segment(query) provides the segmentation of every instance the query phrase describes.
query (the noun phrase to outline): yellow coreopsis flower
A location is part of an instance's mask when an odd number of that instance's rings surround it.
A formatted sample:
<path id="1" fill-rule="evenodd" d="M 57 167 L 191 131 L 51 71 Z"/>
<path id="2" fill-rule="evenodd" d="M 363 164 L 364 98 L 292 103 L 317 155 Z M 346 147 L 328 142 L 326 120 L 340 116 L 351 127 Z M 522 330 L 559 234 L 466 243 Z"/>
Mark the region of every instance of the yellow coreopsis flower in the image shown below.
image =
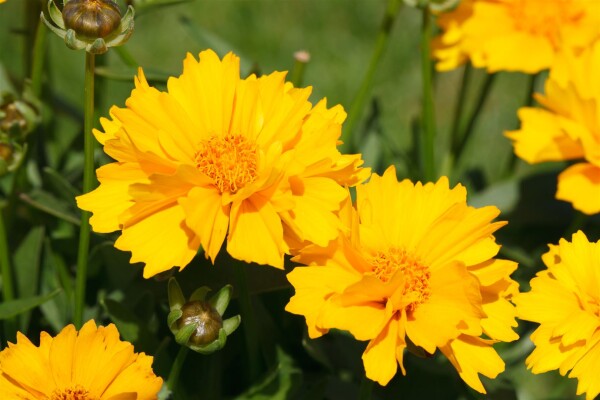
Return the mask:
<path id="1" fill-rule="evenodd" d="M 539 323 L 539 327 L 532 333 L 531 338 L 536 347 L 526 361 L 528 367 L 536 374 L 558 369 L 563 377 L 570 370 L 569 377 L 578 379 L 577 395 L 586 393 L 586 399 L 593 400 L 600 392 L 600 381 L 597 374 L 600 369 L 600 241 L 591 244 L 585 234 L 579 230 L 572 238 L 572 243 L 562 238 L 557 245 L 549 245 L 550 250 L 541 257 L 548 269 L 538 273 L 531 281 L 531 291 L 514 297 L 519 318 Z"/>
<path id="2" fill-rule="evenodd" d="M 478 68 L 485 68 L 490 72 L 505 70 L 535 73 L 551 66 L 557 52 L 562 50 L 575 51 L 583 49 L 600 36 L 600 2 L 585 0 L 463 0 L 455 10 L 438 16 L 438 24 L 444 32 L 433 41 L 433 55 L 438 61 L 436 66 L 438 70 L 451 70 L 469 60 Z"/>
<path id="3" fill-rule="evenodd" d="M 78 333 L 73 325 L 66 326 L 57 336 L 52 337 L 45 332 L 40 333 L 40 346 L 36 346 L 25 336 L 18 332 L 16 344 L 9 343 L 8 347 L 0 351 L 0 399 L 47 400 L 83 400 L 87 399 L 102 400 L 130 399 L 145 400 L 156 399 L 162 384 L 162 379 L 154 375 L 151 366 L 153 358 L 142 353 L 135 353 L 132 344 L 119 340 L 119 334 L 115 326 L 111 324 L 106 327 L 97 327 L 93 320 L 86 323 Z"/>
<path id="4" fill-rule="evenodd" d="M 221 60 L 212 50 L 201 52 L 199 62 L 191 54 L 184 60 L 184 73 L 178 78 L 169 78 L 167 92 L 162 92 L 149 86 L 141 70 L 126 108 L 112 107 L 112 120 L 102 119 L 105 133 L 95 132 L 106 153 L 118 161 L 97 169 L 100 188 L 77 198 L 78 206 L 94 213 L 90 221 L 96 233 L 123 230 L 115 245 L 119 249 L 133 252 L 131 262 L 145 262 L 144 276 L 149 277 L 176 266 L 183 268 L 191 261 L 201 245 L 213 262 L 227 236 L 227 251 L 237 259 L 283 268 L 283 256 L 292 247 L 307 241 L 324 245 L 338 235 L 339 223 L 337 215 L 347 193 L 341 185 L 352 185 L 367 178 L 369 171 L 360 169 L 361 155 L 341 155 L 336 148 L 346 114 L 340 105 L 327 109 L 325 99 L 314 106 L 308 101 L 311 88 L 300 89 L 285 81 L 285 73 L 277 72 L 258 78 L 253 75 L 245 79 L 240 78 L 239 58 L 230 53 Z"/>
<path id="5" fill-rule="evenodd" d="M 545 86 L 545 95 L 537 95 L 536 100 L 546 108 L 521 108 L 518 113 L 521 123 L 521 128 L 515 131 L 507 132 L 506 136 L 513 140 L 515 153 L 529 163 L 566 160 L 584 160 L 569 167 L 559 175 L 556 197 L 561 200 L 571 202 L 575 208 L 587 214 L 594 214 L 600 212 L 600 112 L 598 108 L 600 101 L 600 80 L 597 72 L 600 68 L 600 40 L 590 48 L 577 55 L 568 52 L 558 57 Z"/>
<path id="6" fill-rule="evenodd" d="M 466 190 L 459 185 L 450 190 L 447 178 L 424 185 L 406 180 L 398 183 L 394 167 L 390 167 L 381 178 L 374 174 L 368 183 L 357 187 L 356 211 L 348 205 L 342 213 L 347 233 L 325 247 L 311 245 L 304 248 L 294 260 L 310 266 L 295 268 L 287 277 L 297 291 L 286 307 L 286 311 L 305 316 L 310 338 L 316 338 L 334 328 L 349 331 L 357 340 L 368 340 L 369 344 L 362 357 L 367 377 L 385 386 L 396 373 L 398 363 L 404 374 L 403 353 L 408 341 L 432 354 L 438 349 L 451 361 L 464 381 L 476 390 L 486 393 L 477 373 L 494 378 L 504 369 L 504 363 L 491 345 L 497 341 L 511 341 L 518 338 L 511 328 L 515 326 L 514 308 L 507 299 L 517 290 L 517 283 L 508 277 L 516 269 L 516 262 L 494 259 L 499 249 L 492 234 L 506 223 L 491 221 L 500 213 L 496 207 L 473 208 L 466 205 Z"/>

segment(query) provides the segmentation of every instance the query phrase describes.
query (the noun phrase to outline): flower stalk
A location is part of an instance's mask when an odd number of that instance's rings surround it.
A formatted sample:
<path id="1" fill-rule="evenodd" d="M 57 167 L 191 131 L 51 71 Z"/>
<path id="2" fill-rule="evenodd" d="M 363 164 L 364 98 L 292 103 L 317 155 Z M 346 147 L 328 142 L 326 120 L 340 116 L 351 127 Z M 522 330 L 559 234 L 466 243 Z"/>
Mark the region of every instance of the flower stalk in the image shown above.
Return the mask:
<path id="1" fill-rule="evenodd" d="M 342 152 L 347 152 L 351 151 L 353 144 L 353 137 L 356 123 L 362 114 L 365 104 L 368 99 L 371 88 L 376 71 L 385 49 L 401 3 L 401 0 L 388 0 L 386 9 L 376 41 L 375 47 L 366 73 L 359 89 L 350 106 L 343 134 L 341 139 L 343 143 L 340 150 Z"/>
<path id="2" fill-rule="evenodd" d="M 9 254 L 10 254 L 8 244 L 3 214 L 3 206 L 0 206 L 0 272 L 2 279 L 2 298 L 5 303 L 14 299 L 13 277 Z M 16 317 L 5 319 L 4 324 L 4 340 L 12 340 L 16 332 Z"/>
<path id="3" fill-rule="evenodd" d="M 436 180 L 435 155 L 434 150 L 436 130 L 434 105 L 433 94 L 433 69 L 430 46 L 432 34 L 432 23 L 431 12 L 427 6 L 422 11 L 421 50 L 422 86 L 422 132 L 420 146 L 420 154 L 421 174 L 423 179 L 428 182 Z"/>
<path id="4" fill-rule="evenodd" d="M 94 138 L 92 133 L 94 110 L 94 84 L 95 54 L 86 51 L 84 87 L 84 161 L 83 184 L 83 193 L 88 193 L 93 189 L 94 183 Z M 82 211 L 81 218 L 76 277 L 74 317 L 74 323 L 77 328 L 81 327 L 83 321 L 88 263 L 90 236 L 90 228 L 89 219 L 92 214 L 88 211 Z"/>

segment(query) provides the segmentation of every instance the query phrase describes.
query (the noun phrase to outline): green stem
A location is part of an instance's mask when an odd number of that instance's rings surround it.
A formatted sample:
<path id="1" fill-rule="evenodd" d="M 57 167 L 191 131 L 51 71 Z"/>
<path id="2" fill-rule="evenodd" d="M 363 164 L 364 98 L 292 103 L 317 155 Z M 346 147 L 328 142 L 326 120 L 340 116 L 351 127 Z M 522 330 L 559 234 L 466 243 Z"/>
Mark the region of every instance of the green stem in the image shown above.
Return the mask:
<path id="1" fill-rule="evenodd" d="M 185 346 L 180 346 L 178 353 L 175 359 L 171 368 L 167 382 L 167 387 L 172 391 L 174 391 L 176 387 L 179 380 L 180 374 L 186 358 L 189 352 L 189 348 Z"/>
<path id="2" fill-rule="evenodd" d="M 83 193 L 87 193 L 92 190 L 94 183 L 94 139 L 92 133 L 94 110 L 94 78 L 95 56 L 96 55 L 86 52 L 84 92 L 84 161 L 83 184 Z M 90 228 L 89 221 L 90 213 L 82 210 L 77 263 L 75 295 L 74 318 L 74 323 L 77 328 L 81 327 L 83 323 L 83 317 L 88 264 L 89 247 L 90 239 Z"/>
<path id="3" fill-rule="evenodd" d="M 574 215 L 572 220 L 562 237 L 570 241 L 572 234 L 576 233 L 576 232 L 584 227 L 587 221 L 588 215 L 574 209 Z"/>
<path id="4" fill-rule="evenodd" d="M 491 91 L 491 88 L 496 76 L 495 74 L 487 74 L 475 104 L 475 107 L 469 119 L 465 130 L 457 144 L 454 153 L 454 159 L 458 162 L 463 154 L 467 143 L 471 137 L 476 123 L 482 109 Z"/>
<path id="5" fill-rule="evenodd" d="M 525 100 L 522 107 L 533 107 L 535 99 L 534 98 L 534 94 L 537 80 L 541 73 L 538 73 L 530 75 L 528 87 Z M 518 158 L 513 151 L 507 164 L 507 174 L 509 174 L 515 170 L 516 163 Z"/>
<path id="6" fill-rule="evenodd" d="M 464 68 L 462 78 L 461 85 L 454 112 L 454 116 L 451 134 L 451 149 L 450 147 L 451 154 L 455 154 L 460 146 L 460 142 L 461 134 L 460 127 L 464 108 L 467 90 L 468 86 L 469 86 L 472 69 L 471 64 L 467 63 Z"/>
<path id="7" fill-rule="evenodd" d="M 363 376 L 360 386 L 358 399 L 361 400 L 370 400 L 371 398 L 372 392 L 374 385 L 374 381 L 371 380 L 365 376 Z"/>
<path id="8" fill-rule="evenodd" d="M 369 66 L 359 89 L 350 106 L 342 137 L 343 144 L 341 148 L 342 153 L 350 151 L 353 145 L 353 136 L 356 124 L 362 114 L 364 106 L 368 98 L 376 70 L 385 49 L 400 6 L 400 0 L 388 0 L 387 6 L 376 41 L 375 48 L 371 58 Z"/>
<path id="9" fill-rule="evenodd" d="M 422 12 L 421 47 L 422 88 L 422 123 L 423 133 L 420 145 L 421 170 L 422 178 L 426 181 L 432 181 L 436 179 L 435 156 L 434 152 L 436 131 L 433 92 L 433 69 L 430 46 L 433 28 L 431 15 L 428 7 L 425 7 Z"/>
<path id="10" fill-rule="evenodd" d="M 243 327 L 248 356 L 250 381 L 253 382 L 258 378 L 260 371 L 260 357 L 259 348 L 258 327 L 255 320 L 253 307 L 246 274 L 246 267 L 241 263 L 236 263 L 234 267 L 237 283 L 237 288 L 239 291 L 239 297 Z"/>
<path id="11" fill-rule="evenodd" d="M 14 300 L 14 292 L 12 270 L 10 260 L 8 243 L 4 221 L 3 212 L 4 207 L 0 207 L 0 271 L 2 279 L 3 302 Z M 16 334 L 16 319 L 15 317 L 4 320 L 4 330 L 5 340 L 13 340 Z"/>
<path id="12" fill-rule="evenodd" d="M 310 55 L 305 51 L 299 51 L 294 54 L 294 58 L 295 60 L 294 65 L 291 72 L 291 81 L 294 87 L 299 87 L 302 85 L 305 71 L 307 63 L 310 61 Z"/>
<path id="13" fill-rule="evenodd" d="M 31 70 L 31 85 L 33 93 L 38 98 L 41 96 L 42 80 L 46 43 L 45 45 L 47 29 L 44 23 L 40 19 L 37 27 L 33 51 L 33 58 Z"/>

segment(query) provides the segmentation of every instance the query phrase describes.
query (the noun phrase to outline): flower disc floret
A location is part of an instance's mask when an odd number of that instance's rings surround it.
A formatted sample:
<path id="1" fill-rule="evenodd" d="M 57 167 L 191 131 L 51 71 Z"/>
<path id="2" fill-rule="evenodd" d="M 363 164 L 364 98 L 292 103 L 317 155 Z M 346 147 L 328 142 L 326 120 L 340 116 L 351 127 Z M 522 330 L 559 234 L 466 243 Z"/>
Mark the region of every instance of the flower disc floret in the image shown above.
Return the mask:
<path id="1" fill-rule="evenodd" d="M 252 182 L 256 179 L 258 170 L 258 162 L 257 145 L 241 135 L 229 135 L 224 137 L 212 137 L 201 142 L 198 150 L 195 155 L 196 166 L 198 170 L 212 179 L 214 184 L 220 193 L 228 192 L 235 193 L 247 184 Z"/>

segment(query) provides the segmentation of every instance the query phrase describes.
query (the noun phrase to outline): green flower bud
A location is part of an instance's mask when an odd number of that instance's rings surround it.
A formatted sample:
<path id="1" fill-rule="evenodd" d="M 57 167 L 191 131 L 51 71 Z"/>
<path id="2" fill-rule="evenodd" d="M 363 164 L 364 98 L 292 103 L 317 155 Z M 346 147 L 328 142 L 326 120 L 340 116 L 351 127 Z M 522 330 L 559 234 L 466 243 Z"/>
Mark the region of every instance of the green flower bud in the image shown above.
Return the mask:
<path id="1" fill-rule="evenodd" d="M 21 100 L 13 100 L 11 95 L 7 95 L 4 100 L 4 104 L 0 103 L 0 132 L 8 133 L 13 140 L 21 141 L 37 126 L 41 118 L 36 108 L 29 103 Z"/>
<path id="2" fill-rule="evenodd" d="M 124 44 L 129 38 L 133 32 L 134 24 L 134 10 L 132 6 L 128 6 L 126 14 L 122 17 L 118 5 L 112 0 L 66 0 L 62 11 L 58 9 L 53 0 L 48 1 L 48 13 L 53 24 L 45 18 L 42 12 L 41 19 L 55 34 L 64 39 L 68 47 L 77 50 L 84 49 L 88 52 L 95 54 L 101 54 L 106 52 L 108 48 Z"/>
<path id="3" fill-rule="evenodd" d="M 12 141 L 5 135 L 0 135 L 0 176 L 2 176 L 17 169 L 20 164 L 23 160 L 26 148 L 23 147 L 16 143 Z"/>
<path id="4" fill-rule="evenodd" d="M 175 278 L 170 278 L 168 288 L 170 311 L 167 319 L 168 325 L 178 343 L 202 354 L 210 354 L 224 347 L 228 336 L 236 330 L 242 319 L 239 314 L 224 321 L 222 317 L 229 303 L 233 289 L 231 285 L 226 285 L 209 299 L 206 298 L 211 289 L 204 286 L 195 291 L 186 302 L 180 287 Z"/>

